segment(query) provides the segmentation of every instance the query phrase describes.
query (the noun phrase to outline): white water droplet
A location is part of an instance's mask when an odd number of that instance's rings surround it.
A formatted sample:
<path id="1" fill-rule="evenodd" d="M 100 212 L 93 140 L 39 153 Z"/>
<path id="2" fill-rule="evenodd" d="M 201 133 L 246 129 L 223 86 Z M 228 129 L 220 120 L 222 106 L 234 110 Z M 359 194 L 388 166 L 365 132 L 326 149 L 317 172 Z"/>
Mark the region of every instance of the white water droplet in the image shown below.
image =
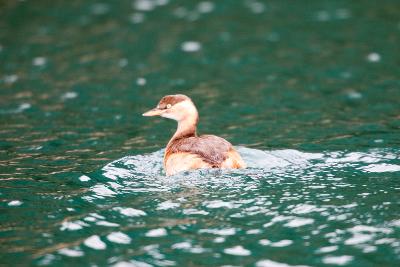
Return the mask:
<path id="1" fill-rule="evenodd" d="M 122 244 L 127 244 L 131 243 L 131 238 L 127 235 L 121 232 L 113 232 L 108 235 L 107 234 L 107 239 L 112 242 Z"/>
<path id="2" fill-rule="evenodd" d="M 19 77 L 15 74 L 10 74 L 12 75 L 8 75 L 4 76 L 4 82 L 7 84 L 11 84 L 15 83 L 18 79 Z"/>
<path id="3" fill-rule="evenodd" d="M 58 250 L 58 253 L 69 257 L 80 257 L 84 255 L 84 253 L 82 251 L 73 249 L 65 248 Z"/>
<path id="4" fill-rule="evenodd" d="M 250 250 L 248 250 L 243 247 L 239 245 L 240 246 L 236 246 L 229 248 L 224 249 L 224 253 L 227 254 L 239 256 L 247 256 L 251 255 L 251 254 Z"/>
<path id="5" fill-rule="evenodd" d="M 141 77 L 136 80 L 137 85 L 142 86 L 146 85 L 147 82 L 145 78 Z"/>
<path id="6" fill-rule="evenodd" d="M 176 203 L 169 200 L 167 201 L 165 201 L 159 204 L 158 205 L 157 210 L 164 210 L 176 208 L 180 206 L 180 203 Z"/>
<path id="7" fill-rule="evenodd" d="M 83 182 L 85 182 L 91 180 L 90 177 L 86 176 L 87 175 L 83 175 L 79 177 L 79 180 Z"/>
<path id="8" fill-rule="evenodd" d="M 67 230 L 72 231 L 79 230 L 83 228 L 83 226 L 88 226 L 87 224 L 81 221 L 76 221 L 72 222 L 67 221 L 63 222 L 60 228 L 61 231 Z"/>
<path id="9" fill-rule="evenodd" d="M 201 48 L 201 44 L 199 42 L 193 41 L 186 41 L 181 44 L 181 49 L 186 52 L 195 52 L 200 50 Z"/>
<path id="10" fill-rule="evenodd" d="M 258 267 L 308 267 L 310 266 L 300 265 L 291 265 L 284 263 L 277 262 L 270 260 L 262 260 L 257 262 L 256 262 L 255 266 Z"/>
<path id="11" fill-rule="evenodd" d="M 315 221 L 313 219 L 309 218 L 296 218 L 292 220 L 285 224 L 285 226 L 293 228 L 298 227 L 300 227 L 306 225 L 311 224 Z"/>
<path id="12" fill-rule="evenodd" d="M 327 256 L 322 259 L 323 263 L 327 264 L 340 265 L 345 265 L 347 264 L 353 260 L 353 258 L 352 256 L 344 255 L 342 256 Z"/>
<path id="13" fill-rule="evenodd" d="M 78 95 L 78 93 L 72 91 L 64 93 L 61 97 L 63 100 L 72 99 L 76 98 Z"/>
<path id="14" fill-rule="evenodd" d="M 147 214 L 143 211 L 138 209 L 130 208 L 115 207 L 114 210 L 118 211 L 123 215 L 130 217 L 133 217 L 144 216 Z"/>
<path id="15" fill-rule="evenodd" d="M 213 2 L 205 1 L 201 2 L 197 5 L 197 10 L 201 13 L 209 13 L 213 11 L 215 6 Z"/>
<path id="16" fill-rule="evenodd" d="M 381 58 L 380 54 L 379 54 L 375 52 L 371 53 L 367 55 L 367 60 L 370 62 L 378 62 L 382 59 Z"/>
<path id="17" fill-rule="evenodd" d="M 158 237 L 165 236 L 167 235 L 167 231 L 163 228 L 159 228 L 157 229 L 153 229 L 149 231 L 145 234 L 145 236 L 150 237 Z"/>
<path id="18" fill-rule="evenodd" d="M 41 66 L 45 65 L 47 61 L 45 57 L 37 57 L 33 59 L 32 64 L 35 66 Z"/>
<path id="19" fill-rule="evenodd" d="M 23 202 L 18 200 L 12 200 L 14 201 L 10 201 L 8 204 L 8 206 L 18 206 L 22 205 Z"/>
<path id="20" fill-rule="evenodd" d="M 84 245 L 86 245 L 86 246 L 96 250 L 104 250 L 106 248 L 106 244 L 102 241 L 98 235 L 94 235 L 88 238 L 84 241 Z"/>
<path id="21" fill-rule="evenodd" d="M 155 6 L 155 3 L 151 0 L 135 0 L 132 4 L 134 9 L 141 11 L 150 11 L 154 10 Z"/>

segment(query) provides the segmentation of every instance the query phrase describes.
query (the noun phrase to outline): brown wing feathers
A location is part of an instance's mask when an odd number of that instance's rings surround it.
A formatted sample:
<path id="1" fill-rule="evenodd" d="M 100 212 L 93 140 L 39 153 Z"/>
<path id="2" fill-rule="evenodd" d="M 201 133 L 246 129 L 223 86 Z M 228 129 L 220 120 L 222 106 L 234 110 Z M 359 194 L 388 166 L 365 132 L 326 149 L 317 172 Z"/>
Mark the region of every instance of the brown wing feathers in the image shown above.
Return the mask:
<path id="1" fill-rule="evenodd" d="M 196 136 L 174 140 L 171 142 L 167 148 L 166 154 L 166 158 L 171 154 L 175 153 L 184 152 L 195 154 L 202 158 L 206 162 L 210 164 L 214 167 L 220 167 L 221 163 L 228 157 L 228 152 L 232 149 L 232 145 L 227 141 L 222 138 L 212 135 L 202 135 L 204 136 L 194 137 Z"/>

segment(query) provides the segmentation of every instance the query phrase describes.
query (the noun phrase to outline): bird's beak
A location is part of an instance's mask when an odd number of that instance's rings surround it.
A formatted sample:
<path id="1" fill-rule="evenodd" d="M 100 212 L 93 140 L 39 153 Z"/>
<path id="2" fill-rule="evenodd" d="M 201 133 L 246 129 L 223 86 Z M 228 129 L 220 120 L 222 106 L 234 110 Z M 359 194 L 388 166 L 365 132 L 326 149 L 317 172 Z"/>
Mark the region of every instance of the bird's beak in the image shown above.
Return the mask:
<path id="1" fill-rule="evenodd" d="M 144 116 L 157 116 L 161 115 L 163 110 L 161 109 L 156 108 L 152 109 L 142 114 Z"/>

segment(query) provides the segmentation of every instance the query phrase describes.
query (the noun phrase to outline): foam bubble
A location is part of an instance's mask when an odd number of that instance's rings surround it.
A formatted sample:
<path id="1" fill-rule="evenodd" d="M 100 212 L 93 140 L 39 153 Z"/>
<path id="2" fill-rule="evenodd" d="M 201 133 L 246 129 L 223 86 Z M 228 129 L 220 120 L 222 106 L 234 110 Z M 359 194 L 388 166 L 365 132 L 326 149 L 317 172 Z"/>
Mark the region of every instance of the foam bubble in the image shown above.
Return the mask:
<path id="1" fill-rule="evenodd" d="M 376 53 L 377 52 L 373 52 L 367 55 L 367 60 L 370 62 L 378 62 L 382 59 L 381 58 L 380 54 Z"/>
<path id="2" fill-rule="evenodd" d="M 127 235 L 121 232 L 113 232 L 108 235 L 107 234 L 107 239 L 112 242 L 122 244 L 130 244 L 131 242 L 131 238 Z"/>
<path id="3" fill-rule="evenodd" d="M 139 79 L 138 77 L 136 81 L 137 85 L 142 86 L 146 85 L 147 82 L 145 78 L 141 77 Z"/>
<path id="4" fill-rule="evenodd" d="M 266 259 L 267 260 L 263 260 L 256 262 L 256 267 L 307 267 L 309 266 L 301 265 L 289 265 L 285 263 L 281 263 Z"/>
<path id="5" fill-rule="evenodd" d="M 178 207 L 181 205 L 178 203 L 173 202 L 169 200 L 167 201 L 165 201 L 159 204 L 158 205 L 157 210 L 162 210 L 173 209 Z"/>
<path id="6" fill-rule="evenodd" d="M 167 231 L 163 228 L 159 228 L 157 229 L 153 229 L 148 231 L 145 235 L 145 236 L 150 237 L 158 237 L 165 236 L 167 235 Z"/>
<path id="7" fill-rule="evenodd" d="M 4 76 L 4 82 L 7 84 L 11 84 L 15 83 L 19 78 L 18 75 L 14 74 L 10 74 L 12 75 L 8 75 Z"/>
<path id="8" fill-rule="evenodd" d="M 61 98 L 64 100 L 73 99 L 77 97 L 78 97 L 78 93 L 76 92 L 71 91 L 69 92 L 65 92 L 67 93 L 62 94 Z"/>
<path id="9" fill-rule="evenodd" d="M 298 227 L 300 227 L 306 225 L 311 224 L 315 221 L 313 219 L 309 218 L 296 218 L 292 220 L 290 220 L 287 224 L 286 222 L 285 226 L 293 228 Z"/>
<path id="10" fill-rule="evenodd" d="M 138 209 L 130 208 L 115 207 L 114 210 L 118 211 L 123 215 L 130 217 L 135 217 L 148 215 L 143 211 Z"/>
<path id="11" fill-rule="evenodd" d="M 361 169 L 367 172 L 381 173 L 382 172 L 395 172 L 400 171 L 400 165 L 390 164 L 383 163 L 381 164 L 372 164 L 362 168 Z"/>
<path id="12" fill-rule="evenodd" d="M 214 7 L 214 3 L 212 2 L 206 1 L 202 1 L 204 2 L 200 2 L 197 6 L 197 10 L 201 13 L 209 13 L 213 11 L 215 6 Z"/>
<path id="13" fill-rule="evenodd" d="M 235 235 L 236 231 L 236 229 L 234 228 L 228 228 L 224 229 L 203 229 L 199 230 L 199 233 L 208 233 L 218 235 L 226 236 L 231 235 Z"/>
<path id="14" fill-rule="evenodd" d="M 84 253 L 83 252 L 79 250 L 66 248 L 61 248 L 63 249 L 58 250 L 58 253 L 69 257 L 80 257 L 84 255 Z"/>
<path id="15" fill-rule="evenodd" d="M 135 0 L 132 4 L 134 9 L 141 11 L 150 11 L 154 10 L 155 6 L 156 6 L 154 1 L 150 0 Z"/>
<path id="16" fill-rule="evenodd" d="M 251 251 L 246 249 L 243 247 L 239 245 L 233 247 L 224 249 L 224 253 L 227 254 L 238 256 L 247 256 L 251 255 Z"/>
<path id="17" fill-rule="evenodd" d="M 186 41 L 181 44 L 181 49 L 186 52 L 194 52 L 199 51 L 202 47 L 200 43 L 195 41 Z"/>
<path id="18" fill-rule="evenodd" d="M 83 228 L 83 226 L 87 226 L 89 225 L 81 221 L 76 221 L 72 222 L 66 221 L 64 222 L 63 222 L 60 228 L 61 231 L 67 230 L 72 231 L 79 230 Z"/>
<path id="19" fill-rule="evenodd" d="M 32 64 L 35 66 L 42 66 L 46 64 L 47 60 L 45 57 L 37 57 L 33 59 Z"/>
<path id="20" fill-rule="evenodd" d="M 83 175 L 79 177 L 79 180 L 83 182 L 85 182 L 91 180 L 90 177 L 86 176 L 87 175 Z"/>
<path id="21" fill-rule="evenodd" d="M 322 259 L 323 263 L 327 264 L 340 265 L 345 265 L 352 261 L 353 259 L 353 257 L 352 256 L 344 255 L 342 256 L 327 256 Z"/>
<path id="22" fill-rule="evenodd" d="M 18 200 L 12 200 L 14 201 L 10 201 L 8 204 L 8 206 L 18 206 L 22 205 L 23 202 Z"/>
<path id="23" fill-rule="evenodd" d="M 86 245 L 86 246 L 96 250 L 102 250 L 106 249 L 106 244 L 102 241 L 98 235 L 94 235 L 88 238 L 84 241 L 84 245 Z"/>

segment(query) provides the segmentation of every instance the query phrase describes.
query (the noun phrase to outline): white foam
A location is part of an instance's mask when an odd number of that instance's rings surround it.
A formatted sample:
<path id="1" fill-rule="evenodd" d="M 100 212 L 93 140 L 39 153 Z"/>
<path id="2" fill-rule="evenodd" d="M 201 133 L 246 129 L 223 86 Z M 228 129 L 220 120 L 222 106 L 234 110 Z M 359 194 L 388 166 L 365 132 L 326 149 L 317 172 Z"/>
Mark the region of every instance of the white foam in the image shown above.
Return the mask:
<path id="1" fill-rule="evenodd" d="M 367 172 L 381 173 L 384 172 L 396 172 L 400 171 L 400 165 L 390 164 L 383 163 L 381 164 L 372 164 L 365 167 L 362 167 L 361 169 Z"/>
<path id="2" fill-rule="evenodd" d="M 271 244 L 272 242 L 270 240 L 266 239 L 262 239 L 257 242 L 261 245 L 266 246 Z"/>
<path id="3" fill-rule="evenodd" d="M 156 7 L 155 2 L 154 2 L 151 0 L 135 0 L 132 4 L 134 9 L 141 11 L 152 11 Z"/>
<path id="4" fill-rule="evenodd" d="M 33 59 L 32 64 L 35 66 L 41 66 L 45 65 L 47 61 L 45 57 L 37 57 Z"/>
<path id="5" fill-rule="evenodd" d="M 99 221 L 95 223 L 97 224 L 96 225 L 104 226 L 109 227 L 116 227 L 120 226 L 119 224 L 106 221 Z"/>
<path id="6" fill-rule="evenodd" d="M 19 206 L 23 204 L 23 202 L 18 200 L 13 200 L 9 202 L 8 205 L 9 206 Z"/>
<path id="7" fill-rule="evenodd" d="M 317 250 L 317 253 L 327 253 L 335 251 L 338 249 L 338 246 L 329 246 L 325 247 L 322 247 Z"/>
<path id="8" fill-rule="evenodd" d="M 197 6 L 197 10 L 201 13 L 209 13 L 213 11 L 215 7 L 214 3 L 209 1 L 204 1 L 200 2 Z"/>
<path id="9" fill-rule="evenodd" d="M 90 177 L 86 176 L 87 175 L 83 175 L 79 177 L 79 180 L 83 182 L 85 182 L 91 180 Z"/>
<path id="10" fill-rule="evenodd" d="M 15 83 L 19 78 L 18 75 L 14 74 L 10 74 L 12 75 L 8 75 L 4 76 L 4 82 L 7 84 L 11 84 Z"/>
<path id="11" fill-rule="evenodd" d="M 201 45 L 199 42 L 193 41 L 186 41 L 181 44 L 181 49 L 186 52 L 195 52 L 200 50 L 202 46 Z"/>
<path id="12" fill-rule="evenodd" d="M 128 262 L 126 261 L 122 261 L 117 263 L 111 266 L 116 267 L 153 267 L 153 265 L 148 264 L 144 262 L 133 260 L 132 260 Z"/>
<path id="13" fill-rule="evenodd" d="M 65 100 L 72 99 L 76 98 L 78 95 L 78 93 L 76 92 L 71 91 L 64 93 L 61 97 L 61 99 Z"/>
<path id="14" fill-rule="evenodd" d="M 58 250 L 58 253 L 69 257 L 80 257 L 84 255 L 84 253 L 82 251 L 73 249 L 65 248 L 61 248 L 63 249 Z"/>
<path id="15" fill-rule="evenodd" d="M 224 253 L 227 254 L 239 256 L 247 256 L 251 255 L 251 251 L 246 249 L 243 247 L 239 245 L 233 247 L 224 249 Z"/>
<path id="16" fill-rule="evenodd" d="M 327 256 L 322 259 L 323 263 L 327 264 L 338 265 L 345 265 L 352 261 L 353 260 L 353 256 L 344 255 L 342 256 Z"/>
<path id="17" fill-rule="evenodd" d="M 98 196 L 96 197 L 107 197 L 115 195 L 116 193 L 105 186 L 106 185 L 99 184 L 94 186 L 90 189 Z"/>
<path id="18" fill-rule="evenodd" d="M 92 235 L 92 236 L 88 238 L 84 241 L 84 245 L 86 245 L 86 246 L 96 250 L 102 250 L 106 249 L 106 244 L 102 241 L 98 235 Z"/>
<path id="19" fill-rule="evenodd" d="M 157 210 L 163 210 L 172 209 L 180 207 L 180 203 L 176 203 L 169 200 L 158 204 Z"/>
<path id="20" fill-rule="evenodd" d="M 112 242 L 122 244 L 130 244 L 131 242 L 131 238 L 127 235 L 121 232 L 113 232 L 107 235 L 107 239 Z"/>
<path id="21" fill-rule="evenodd" d="M 217 235 L 226 236 L 231 235 L 235 235 L 236 233 L 236 229 L 234 228 L 226 228 L 224 229 L 200 229 L 199 231 L 200 235 L 202 233 L 208 233 Z"/>
<path id="22" fill-rule="evenodd" d="M 376 53 L 377 52 L 373 52 L 367 55 L 367 60 L 370 62 L 378 62 L 382 59 L 381 58 L 380 54 Z"/>
<path id="23" fill-rule="evenodd" d="M 138 77 L 136 81 L 137 85 L 142 86 L 146 85 L 147 82 L 145 78 L 141 77 Z"/>
<path id="24" fill-rule="evenodd" d="M 309 266 L 303 265 L 290 265 L 285 263 L 281 263 L 266 259 L 265 260 L 261 260 L 257 262 L 256 262 L 255 266 L 258 267 L 307 267 Z"/>
<path id="25" fill-rule="evenodd" d="M 195 209 L 186 209 L 182 211 L 184 212 L 183 213 L 186 215 L 208 215 L 209 213 L 209 212 L 201 210 Z"/>
<path id="26" fill-rule="evenodd" d="M 298 204 L 293 210 L 292 208 L 292 213 L 299 214 L 305 214 L 313 212 L 320 212 L 326 209 L 322 208 L 319 208 L 314 205 L 304 204 Z"/>
<path id="27" fill-rule="evenodd" d="M 61 231 L 68 230 L 68 231 L 72 231 L 79 230 L 83 228 L 83 226 L 87 226 L 89 225 L 83 222 L 78 220 L 78 221 L 71 222 L 67 221 L 63 222 L 60 228 Z"/>
<path id="28" fill-rule="evenodd" d="M 148 231 L 145 235 L 145 236 L 150 237 L 158 237 L 165 236 L 167 235 L 167 231 L 163 228 L 159 228 L 157 229 L 153 229 Z"/>
<path id="29" fill-rule="evenodd" d="M 294 243 L 293 242 L 292 240 L 280 240 L 282 241 L 278 241 L 270 244 L 271 247 L 285 247 L 290 245 Z"/>
<path id="30" fill-rule="evenodd" d="M 363 243 L 370 241 L 373 237 L 374 236 L 370 235 L 357 233 L 353 235 L 354 236 L 344 241 L 346 242 L 343 242 L 347 245 L 355 245 Z"/>
<path id="31" fill-rule="evenodd" d="M 192 246 L 190 242 L 179 242 L 181 243 L 176 243 L 171 246 L 172 249 L 190 249 Z"/>
<path id="32" fill-rule="evenodd" d="M 313 219 L 309 218 L 296 218 L 289 221 L 289 222 L 285 224 L 285 226 L 294 228 L 296 227 L 300 227 L 306 225 L 311 224 L 315 221 Z"/>
<path id="33" fill-rule="evenodd" d="M 247 229 L 246 234 L 252 235 L 255 234 L 260 234 L 262 231 L 259 229 L 250 229 L 252 230 L 248 230 Z"/>
<path id="34" fill-rule="evenodd" d="M 229 202 L 227 202 L 219 200 L 214 200 L 216 201 L 207 201 L 202 204 L 204 205 L 208 208 L 214 209 L 219 208 L 226 208 L 230 209 L 234 207 L 235 205 L 233 203 Z"/>
<path id="35" fill-rule="evenodd" d="M 148 215 L 143 211 L 138 209 L 130 208 L 115 207 L 114 210 L 118 211 L 123 215 L 130 217 L 136 217 Z"/>

